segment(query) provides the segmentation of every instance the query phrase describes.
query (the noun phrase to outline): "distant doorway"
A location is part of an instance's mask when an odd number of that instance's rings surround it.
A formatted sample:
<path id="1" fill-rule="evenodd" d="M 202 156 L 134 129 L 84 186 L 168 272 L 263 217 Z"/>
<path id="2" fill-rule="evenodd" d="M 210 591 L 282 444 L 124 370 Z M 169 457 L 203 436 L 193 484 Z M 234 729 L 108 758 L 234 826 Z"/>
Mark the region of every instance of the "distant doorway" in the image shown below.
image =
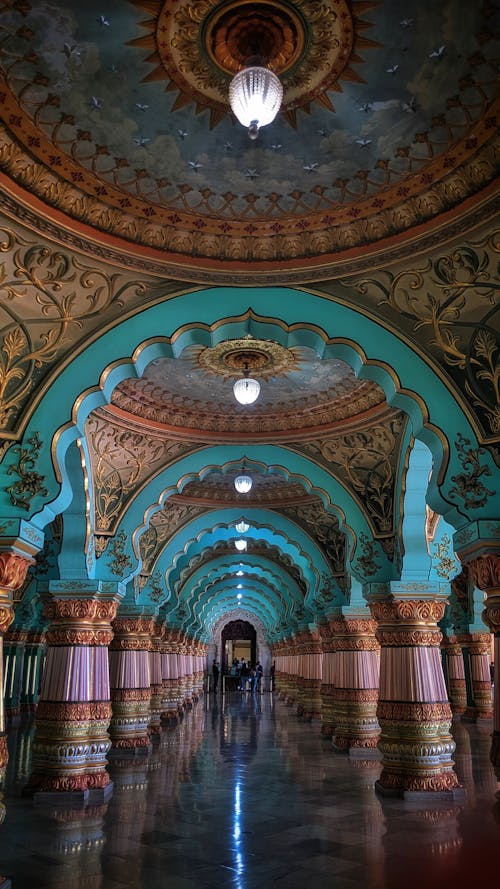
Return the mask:
<path id="1" fill-rule="evenodd" d="M 241 620 L 236 620 L 228 623 L 224 628 L 222 632 L 222 670 L 228 670 L 234 658 L 241 660 L 243 657 L 247 662 L 256 663 L 256 630 L 249 622 Z"/>

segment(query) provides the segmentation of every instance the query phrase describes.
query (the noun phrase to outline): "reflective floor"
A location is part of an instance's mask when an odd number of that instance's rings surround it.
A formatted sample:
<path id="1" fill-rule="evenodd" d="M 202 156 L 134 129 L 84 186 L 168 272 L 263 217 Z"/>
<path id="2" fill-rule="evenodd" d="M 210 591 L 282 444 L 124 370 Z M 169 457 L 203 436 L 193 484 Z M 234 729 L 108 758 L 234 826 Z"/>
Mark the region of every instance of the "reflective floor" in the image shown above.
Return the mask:
<path id="1" fill-rule="evenodd" d="M 500 803 L 495 800 L 497 785 L 488 758 L 491 726 L 484 729 L 458 722 L 453 729 L 457 745 L 456 768 L 468 797 L 460 805 L 418 805 L 377 797 L 373 788 L 381 767 L 379 762 L 359 762 L 334 753 L 317 726 L 301 722 L 291 709 L 267 696 L 235 695 L 199 703 L 177 729 L 163 732 L 161 743 L 148 759 L 122 760 L 110 766 L 115 793 L 106 805 L 86 809 L 42 808 L 19 796 L 29 770 L 30 731 L 27 727 L 12 729 L 12 751 L 5 793 L 6 819 L 0 829 L 0 872 L 9 876 L 15 889 L 53 886 L 68 889 L 124 889 L 130 887 L 173 889 L 327 889 L 435 889 L 450 889 L 469 885 L 493 889 L 500 884 Z"/>

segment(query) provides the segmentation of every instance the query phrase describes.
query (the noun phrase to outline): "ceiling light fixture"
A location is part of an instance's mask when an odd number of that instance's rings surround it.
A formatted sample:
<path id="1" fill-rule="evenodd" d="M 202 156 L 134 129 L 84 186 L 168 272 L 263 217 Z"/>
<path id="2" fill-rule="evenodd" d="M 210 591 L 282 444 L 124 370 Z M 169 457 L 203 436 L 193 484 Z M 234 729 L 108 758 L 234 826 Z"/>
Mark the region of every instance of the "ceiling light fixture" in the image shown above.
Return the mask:
<path id="1" fill-rule="evenodd" d="M 249 377 L 248 365 L 246 364 L 243 372 L 244 376 L 236 381 L 233 386 L 233 393 L 235 398 L 238 403 L 245 406 L 253 404 L 257 399 L 260 393 L 260 384 L 256 379 Z"/>
<path id="2" fill-rule="evenodd" d="M 283 97 L 283 87 L 277 75 L 267 68 L 260 65 L 253 65 L 251 63 L 236 74 L 229 86 L 229 100 L 232 111 L 240 123 L 247 128 L 250 139 L 254 140 L 258 137 L 259 128 L 272 123 L 280 109 Z"/>
<path id="3" fill-rule="evenodd" d="M 240 570 L 236 572 L 236 576 L 239 577 L 240 577 L 244 576 L 244 572 Z"/>
<path id="4" fill-rule="evenodd" d="M 248 474 L 243 474 L 238 476 L 234 480 L 234 485 L 237 492 L 245 494 L 251 490 L 253 483 L 252 479 Z"/>
<path id="5" fill-rule="evenodd" d="M 241 600 L 242 596 L 242 594 L 240 593 L 237 594 L 237 599 L 240 600 Z"/>
<path id="6" fill-rule="evenodd" d="M 248 523 L 246 523 L 243 519 L 235 525 L 236 530 L 241 534 L 244 534 L 248 531 L 250 527 Z"/>
<path id="7" fill-rule="evenodd" d="M 235 548 L 240 552 L 246 551 L 247 547 L 247 541 L 244 539 L 238 539 L 234 541 Z"/>

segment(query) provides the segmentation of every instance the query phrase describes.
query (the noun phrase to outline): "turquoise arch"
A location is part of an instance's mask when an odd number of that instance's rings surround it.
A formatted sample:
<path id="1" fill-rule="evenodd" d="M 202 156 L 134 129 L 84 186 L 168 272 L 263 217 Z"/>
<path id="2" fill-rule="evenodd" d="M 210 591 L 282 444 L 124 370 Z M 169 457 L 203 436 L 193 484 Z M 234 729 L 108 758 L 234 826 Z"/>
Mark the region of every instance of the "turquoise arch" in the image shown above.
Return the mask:
<path id="1" fill-rule="evenodd" d="M 46 445 L 41 454 L 38 469 L 45 477 L 48 495 L 34 501 L 31 516 L 36 526 L 42 529 L 52 516 L 66 509 L 70 498 L 71 482 L 66 465 L 66 453 L 71 442 L 82 433 L 84 419 L 95 407 L 107 403 L 116 384 L 127 377 L 138 375 L 155 355 L 167 352 L 177 355 L 188 342 L 200 342 L 202 325 L 206 325 L 205 340 L 212 342 L 250 332 L 257 336 L 272 336 L 285 345 L 308 342 L 320 355 L 344 359 L 360 376 L 376 380 L 383 388 L 389 403 L 404 410 L 411 417 L 414 434 L 428 444 L 432 452 L 435 466 L 429 489 L 430 504 L 458 529 L 471 520 L 490 517 L 492 503 L 466 513 L 456 495 L 452 493 L 452 476 L 463 471 L 452 442 L 460 432 L 477 446 L 473 430 L 447 386 L 425 361 L 402 339 L 367 316 L 327 298 L 288 288 L 216 288 L 183 294 L 150 307 L 106 332 L 63 369 L 35 410 L 25 432 L 24 441 L 37 431 Z M 242 318 L 250 304 L 255 315 L 266 317 L 269 305 L 279 306 L 280 322 Z M 7 516 L 15 512 L 3 490 L 0 494 L 0 511 Z M 89 379 L 89 368 L 98 368 L 86 394 L 81 394 L 81 380 Z M 47 443 L 51 440 L 54 423 L 61 428 L 53 447 L 54 463 Z M 187 328 L 172 344 L 167 340 L 182 324 Z M 220 326 L 211 332 L 207 327 L 214 324 L 214 305 L 221 320 Z M 491 471 L 495 469 L 490 453 L 484 452 L 483 462 Z M 306 319 L 313 317 L 315 328 L 306 329 Z M 158 343 L 158 331 L 165 331 L 165 342 Z M 13 456 L 7 452 L 6 466 L 13 462 Z M 153 341 L 136 352 L 138 344 Z M 55 465 L 62 478 L 59 486 Z M 230 315 L 234 320 L 222 323 Z M 448 436 L 442 425 L 444 417 Z"/>
<path id="2" fill-rule="evenodd" d="M 179 590 L 179 601 L 189 603 L 190 599 L 196 596 L 204 587 L 223 579 L 230 578 L 235 587 L 239 582 L 243 584 L 249 579 L 255 577 L 272 588 L 286 590 L 291 602 L 298 605 L 303 603 L 304 597 L 293 577 L 280 566 L 270 560 L 259 555 L 259 557 L 247 557 L 243 563 L 240 558 L 230 562 L 224 557 L 214 558 L 209 565 L 200 567 L 191 574 Z M 243 573 L 241 577 L 235 575 L 241 563 Z"/>
<path id="3" fill-rule="evenodd" d="M 138 565 L 131 574 L 140 572 L 139 553 L 139 541 L 155 512 L 163 508 L 170 495 L 181 491 L 191 479 L 202 478 L 214 467 L 226 469 L 242 465 L 243 457 L 249 470 L 255 467 L 272 467 L 274 471 L 301 482 L 308 493 L 315 493 L 319 495 L 327 508 L 339 518 L 340 528 L 344 523 L 344 515 L 347 510 L 356 529 L 356 542 L 362 533 L 371 538 L 371 530 L 361 509 L 348 493 L 324 468 L 308 459 L 284 447 L 269 445 L 249 445 L 244 448 L 240 445 L 218 445 L 208 448 L 204 448 L 181 458 L 149 480 L 130 505 L 118 526 L 117 533 L 124 532 L 128 543 L 127 555 Z M 392 578 L 394 570 L 378 544 L 379 569 L 371 579 L 375 581 Z M 114 579 L 108 561 L 101 557 L 96 565 L 96 577 L 105 580 Z M 274 512 L 270 525 L 281 526 L 281 520 Z M 245 507 L 241 503 L 238 507 L 239 516 Z M 351 560 L 355 569 L 355 556 Z M 328 571 L 326 564 L 323 570 Z"/>

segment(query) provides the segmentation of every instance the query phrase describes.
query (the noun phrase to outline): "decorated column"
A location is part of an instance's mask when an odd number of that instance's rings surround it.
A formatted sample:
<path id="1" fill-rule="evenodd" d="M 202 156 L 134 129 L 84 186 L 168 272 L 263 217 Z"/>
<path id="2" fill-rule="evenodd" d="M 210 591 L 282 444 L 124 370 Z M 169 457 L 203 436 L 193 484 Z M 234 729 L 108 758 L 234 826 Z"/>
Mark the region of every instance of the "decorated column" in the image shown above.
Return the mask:
<path id="1" fill-rule="evenodd" d="M 493 718 L 493 705 L 492 688 L 490 672 L 491 642 L 491 635 L 487 632 L 475 632 L 466 634 L 458 634 L 457 639 L 463 651 L 468 656 L 470 685 L 472 700 L 466 708 L 464 716 L 473 721 Z"/>
<path id="2" fill-rule="evenodd" d="M 35 712 L 39 699 L 41 672 L 46 650 L 46 637 L 44 632 L 37 632 L 33 630 L 28 630 L 26 639 L 23 676 L 20 703 L 22 712 Z"/>
<path id="3" fill-rule="evenodd" d="M 36 719 L 36 733 L 33 748 L 33 769 L 28 788 L 42 798 L 44 794 L 68 793 L 73 801 L 85 802 L 92 796 L 96 802 L 108 793 L 110 781 L 106 766 L 110 744 L 108 730 L 111 713 L 107 648 L 112 638 L 111 624 L 118 606 L 117 595 L 105 585 L 97 588 L 95 582 L 73 582 L 51 581 L 49 597 L 45 603 L 45 615 L 50 623 L 46 633 L 47 655 Z"/>
<path id="4" fill-rule="evenodd" d="M 483 613 L 483 619 L 494 635 L 494 716 L 492 740 L 490 759 L 495 771 L 496 778 L 500 783 L 500 560 L 499 547 L 495 549 L 491 547 L 472 560 L 469 564 L 477 586 L 486 593 L 485 609 Z M 500 791 L 496 794 L 500 799 Z"/>
<path id="5" fill-rule="evenodd" d="M 450 734 L 451 712 L 444 680 L 440 650 L 441 634 L 436 623 L 443 618 L 446 599 L 428 585 L 391 583 L 392 596 L 369 604 L 378 625 L 376 634 L 381 646 L 380 687 L 377 714 L 381 729 L 379 748 L 383 755 L 383 769 L 376 787 L 381 793 L 403 795 L 406 799 L 414 795 L 437 793 L 441 799 L 463 794 L 453 767 L 452 755 L 456 747 Z M 423 592 L 428 598 L 416 598 L 415 592 Z"/>
<path id="6" fill-rule="evenodd" d="M 331 627 L 329 622 L 327 621 L 319 625 L 322 647 L 322 669 L 321 692 L 321 709 L 322 717 L 321 734 L 330 739 L 333 735 L 335 726 L 334 711 L 334 695 L 335 687 L 334 668 L 335 656 L 334 639 Z"/>
<path id="7" fill-rule="evenodd" d="M 110 735 L 112 743 L 112 753 L 148 754 L 150 750 L 150 740 L 148 732 L 151 716 L 150 712 L 151 688 L 149 654 L 152 648 L 152 638 L 154 627 L 154 618 L 124 613 L 113 621 L 114 636 L 109 650 L 112 715 L 110 726 Z"/>
<path id="8" fill-rule="evenodd" d="M 148 729 L 150 736 L 154 739 L 158 739 L 161 732 L 161 718 L 163 706 L 162 656 L 162 644 L 163 640 L 164 626 L 161 621 L 156 621 L 153 626 L 152 645 L 149 655 L 150 663 L 150 688 L 151 692 L 150 705 L 150 721 Z"/>
<path id="9" fill-rule="evenodd" d="M 339 751 L 347 751 L 352 755 L 356 755 L 355 751 L 361 751 L 364 758 L 376 750 L 380 729 L 377 717 L 377 710 L 380 662 L 380 647 L 375 635 L 376 623 L 370 616 L 369 610 L 360 610 L 356 612 L 349 612 L 330 620 L 330 629 L 335 650 L 333 704 L 333 719 L 335 726 L 333 737 L 334 748 Z"/>
<path id="10" fill-rule="evenodd" d="M 3 639 L 14 618 L 13 602 L 16 592 L 22 588 L 28 569 L 33 563 L 33 556 L 37 549 L 29 545 L 24 536 L 9 540 L 9 546 L 0 551 L 0 823 L 3 821 L 5 810 L 1 801 L 1 793 L 8 759 L 7 740 L 5 732 L 5 719 L 4 704 Z M 44 538 L 40 535 L 38 548 L 42 545 Z M 28 524 L 23 522 L 23 527 Z"/>
<path id="11" fill-rule="evenodd" d="M 179 680 L 177 662 L 177 631 L 166 628 L 161 650 L 162 678 L 163 693 L 162 700 L 162 719 L 169 723 L 175 723 L 179 720 L 180 697 Z"/>
<path id="12" fill-rule="evenodd" d="M 306 719 L 321 719 L 321 688 L 322 666 L 322 653 L 321 636 L 315 627 L 303 634 L 301 646 L 301 715 Z"/>
<path id="13" fill-rule="evenodd" d="M 443 637 L 442 649 L 444 650 L 446 661 L 447 683 L 451 710 L 454 716 L 464 714 L 467 706 L 466 683 L 462 647 L 456 635 L 451 635 Z"/>
<path id="14" fill-rule="evenodd" d="M 4 701 L 6 717 L 10 721 L 19 717 L 21 711 L 20 706 L 21 702 L 22 684 L 24 670 L 25 648 L 27 637 L 27 630 L 11 627 L 4 638 Z"/>

